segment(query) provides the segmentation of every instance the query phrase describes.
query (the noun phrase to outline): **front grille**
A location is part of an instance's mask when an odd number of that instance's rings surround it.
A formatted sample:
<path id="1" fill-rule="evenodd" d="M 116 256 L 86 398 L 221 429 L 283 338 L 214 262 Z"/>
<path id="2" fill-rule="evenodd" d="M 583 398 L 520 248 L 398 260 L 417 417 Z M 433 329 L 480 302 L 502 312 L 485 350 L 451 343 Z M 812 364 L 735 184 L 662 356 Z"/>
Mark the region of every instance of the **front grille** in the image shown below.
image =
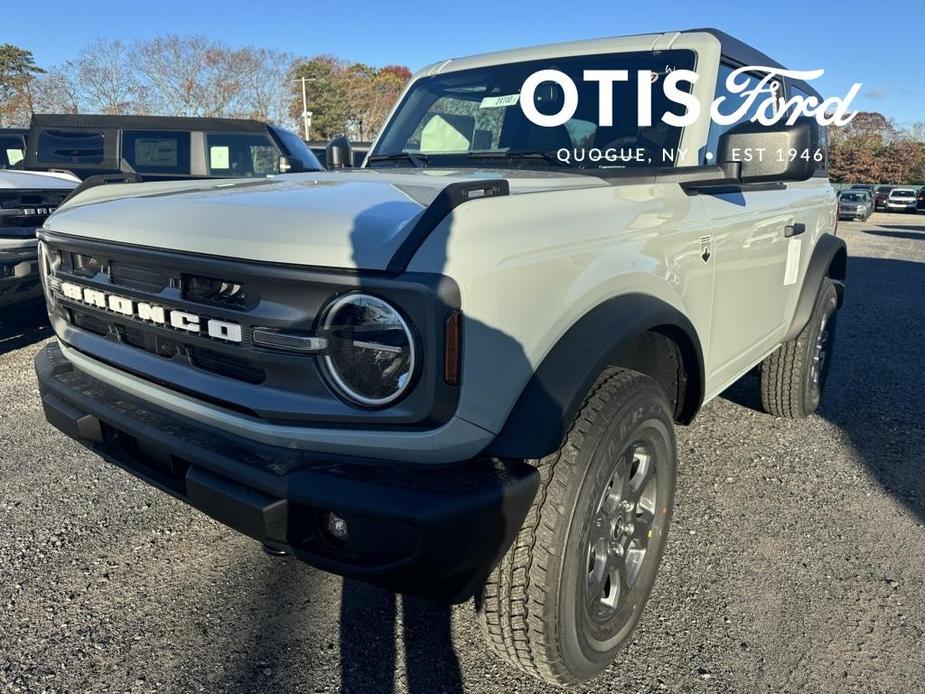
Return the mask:
<path id="1" fill-rule="evenodd" d="M 109 268 L 110 281 L 116 286 L 129 288 L 156 294 L 164 290 L 169 284 L 169 277 L 162 269 L 129 264 L 113 260 Z"/>
<path id="2" fill-rule="evenodd" d="M 459 308 L 458 290 L 448 278 L 425 274 L 402 276 L 249 262 L 70 237 L 43 230 L 38 233 L 51 274 L 47 284 L 54 292 L 52 324 L 63 343 L 108 365 L 201 400 L 272 422 L 335 426 L 358 423 L 379 427 L 429 428 L 446 422 L 454 413 L 459 390 L 444 384 L 442 368 L 443 328 L 448 310 Z M 255 344 L 254 330 L 275 335 L 316 336 L 322 312 L 333 300 L 351 290 L 375 294 L 403 309 L 431 349 L 423 351 L 418 384 L 404 400 L 385 410 L 370 412 L 342 400 L 330 387 L 315 354 L 295 351 L 273 343 Z"/>
<path id="3" fill-rule="evenodd" d="M 47 218 L 64 199 L 68 195 L 68 191 L 16 190 L 2 190 L 0 194 L 0 227 L 17 228 L 35 228 L 41 226 Z"/>
<path id="4" fill-rule="evenodd" d="M 242 309 L 247 306 L 247 293 L 244 285 L 238 282 L 194 275 L 183 275 L 181 282 L 183 295 L 187 300 L 212 305 L 227 306 Z"/>
<path id="5" fill-rule="evenodd" d="M 225 354 L 203 347 L 186 344 L 182 340 L 169 338 L 152 332 L 144 326 L 110 320 L 103 316 L 93 314 L 73 308 L 68 308 L 69 320 L 75 326 L 99 336 L 112 338 L 124 344 L 167 359 L 180 359 L 204 371 L 250 384 L 262 384 L 266 379 L 266 371 L 250 359 Z"/>

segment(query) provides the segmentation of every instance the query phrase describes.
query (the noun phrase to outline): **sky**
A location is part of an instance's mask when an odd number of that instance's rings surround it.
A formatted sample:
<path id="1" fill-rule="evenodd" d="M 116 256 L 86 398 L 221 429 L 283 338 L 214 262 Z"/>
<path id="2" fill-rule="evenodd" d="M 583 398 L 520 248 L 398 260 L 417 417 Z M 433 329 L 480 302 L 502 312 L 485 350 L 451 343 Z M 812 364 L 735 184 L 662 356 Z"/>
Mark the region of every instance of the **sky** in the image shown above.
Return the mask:
<path id="1" fill-rule="evenodd" d="M 269 47 L 308 57 L 324 53 L 373 65 L 402 64 L 415 70 L 442 59 L 523 46 L 600 37 L 714 26 L 741 39 L 793 69 L 824 69 L 827 73 L 813 84 L 824 97 L 844 96 L 856 81 L 864 84 L 860 95 L 853 103 L 853 109 L 879 111 L 903 124 L 925 120 L 925 88 L 920 58 L 925 36 L 920 18 L 893 16 L 888 22 L 874 4 L 857 0 L 774 3 L 691 0 L 625 1 L 574 0 L 567 2 L 504 0 L 471 2 L 352 0 L 344 5 L 291 0 L 266 4 L 252 0 L 197 1 L 161 0 L 154 2 L 44 0 L 41 14 L 56 20 L 41 22 L 33 3 L 22 0 L 0 0 L 0 43 L 9 42 L 32 51 L 37 63 L 46 68 L 62 63 L 95 38 L 120 39 L 127 42 L 167 34 L 201 34 L 232 46 L 252 45 Z"/>

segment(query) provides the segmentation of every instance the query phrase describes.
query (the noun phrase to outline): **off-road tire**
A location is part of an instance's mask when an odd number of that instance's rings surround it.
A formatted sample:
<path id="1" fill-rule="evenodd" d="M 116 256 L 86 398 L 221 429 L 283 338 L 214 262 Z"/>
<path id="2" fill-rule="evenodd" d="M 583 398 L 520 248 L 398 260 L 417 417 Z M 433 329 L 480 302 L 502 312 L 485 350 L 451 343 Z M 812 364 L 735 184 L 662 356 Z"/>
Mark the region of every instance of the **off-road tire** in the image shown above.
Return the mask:
<path id="1" fill-rule="evenodd" d="M 533 505 L 511 549 L 496 568 L 476 600 L 477 615 L 488 644 L 501 657 L 523 671 L 552 684 L 567 685 L 589 679 L 609 665 L 637 623 L 651 591 L 664 548 L 672 511 L 677 467 L 672 411 L 658 383 L 643 374 L 626 370 L 612 370 L 604 374 L 587 397 L 560 450 L 537 462 L 542 482 Z M 627 492 L 625 503 L 630 503 L 632 483 L 642 466 L 626 468 L 627 453 L 642 442 L 652 447 L 654 464 L 640 484 L 651 490 L 652 478 L 658 491 L 651 499 L 651 519 L 628 532 L 648 535 L 641 541 L 647 548 L 631 584 L 615 592 L 628 601 L 616 603 L 612 624 L 595 622 L 588 610 L 601 609 L 595 598 L 590 609 L 584 601 L 596 594 L 589 588 L 593 572 L 588 568 L 590 542 L 600 543 L 600 523 L 593 522 L 605 499 L 617 499 L 615 483 L 619 470 L 627 470 L 620 487 Z M 642 518 L 641 511 L 622 510 L 630 518 Z"/>
<path id="2" fill-rule="evenodd" d="M 759 376 L 762 405 L 765 411 L 776 416 L 786 418 L 804 418 L 814 413 L 820 404 L 832 359 L 837 323 L 838 296 L 835 286 L 830 279 L 825 278 L 816 299 L 811 317 L 807 324 L 795 339 L 785 343 L 762 362 L 759 368 Z"/>

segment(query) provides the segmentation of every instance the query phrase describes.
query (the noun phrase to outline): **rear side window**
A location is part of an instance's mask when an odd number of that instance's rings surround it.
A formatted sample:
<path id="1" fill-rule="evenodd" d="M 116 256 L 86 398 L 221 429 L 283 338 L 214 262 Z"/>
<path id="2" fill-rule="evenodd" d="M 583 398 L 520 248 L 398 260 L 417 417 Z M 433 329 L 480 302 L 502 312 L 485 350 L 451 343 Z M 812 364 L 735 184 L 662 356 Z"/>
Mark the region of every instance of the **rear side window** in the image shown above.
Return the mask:
<path id="1" fill-rule="evenodd" d="M 143 173 L 190 174 L 190 134 L 186 132 L 156 131 L 133 131 L 125 130 L 122 135 L 122 157 L 134 170 Z"/>
<path id="2" fill-rule="evenodd" d="M 104 133 L 89 131 L 46 130 L 40 133 L 38 137 L 36 159 L 44 163 L 75 164 L 99 164 L 103 162 L 104 152 Z"/>
<path id="3" fill-rule="evenodd" d="M 23 160 L 25 152 L 24 138 L 19 135 L 5 135 L 0 137 L 0 169 L 4 169 L 16 167 Z"/>
<path id="4" fill-rule="evenodd" d="M 279 151 L 268 135 L 264 133 L 206 133 L 206 150 L 207 164 L 210 175 L 237 177 L 261 177 L 279 173 Z"/>

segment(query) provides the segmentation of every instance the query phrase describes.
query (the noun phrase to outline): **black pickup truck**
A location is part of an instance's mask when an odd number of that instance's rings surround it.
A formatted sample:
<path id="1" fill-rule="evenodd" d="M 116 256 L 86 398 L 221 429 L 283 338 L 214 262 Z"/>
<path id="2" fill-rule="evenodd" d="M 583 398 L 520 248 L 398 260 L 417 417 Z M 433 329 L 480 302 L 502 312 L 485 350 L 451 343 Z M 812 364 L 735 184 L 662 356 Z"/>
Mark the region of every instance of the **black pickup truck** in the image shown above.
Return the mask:
<path id="1" fill-rule="evenodd" d="M 295 133 L 261 121 L 240 119 L 151 116 L 68 115 L 36 114 L 32 118 L 24 164 L 24 169 L 36 171 L 62 170 L 71 172 L 82 179 L 104 174 L 135 173 L 147 181 L 184 178 L 257 177 L 324 169 L 308 147 Z"/>

